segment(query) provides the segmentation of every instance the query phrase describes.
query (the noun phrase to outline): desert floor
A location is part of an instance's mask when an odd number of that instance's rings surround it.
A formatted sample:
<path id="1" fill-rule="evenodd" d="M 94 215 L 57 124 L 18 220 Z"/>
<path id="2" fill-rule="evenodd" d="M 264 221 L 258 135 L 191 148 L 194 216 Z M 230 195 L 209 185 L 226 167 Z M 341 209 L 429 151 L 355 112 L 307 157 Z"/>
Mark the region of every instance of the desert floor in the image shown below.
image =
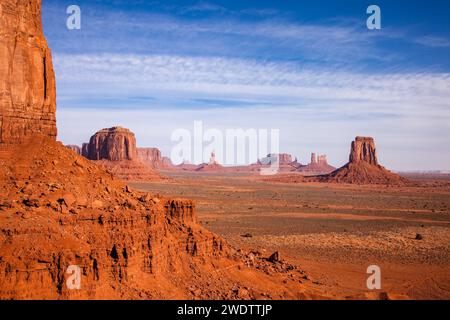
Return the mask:
<path id="1" fill-rule="evenodd" d="M 378 298 L 387 293 L 394 298 L 433 299 L 450 299 L 450 184 L 438 186 L 401 187 L 360 186 L 312 183 L 290 184 L 268 182 L 256 175 L 173 172 L 163 172 L 174 179 L 168 182 L 129 184 L 134 188 L 161 194 L 195 199 L 200 223 L 211 231 L 221 235 L 231 244 L 238 248 L 255 249 L 269 255 L 278 250 L 282 257 L 306 271 L 308 285 L 313 289 L 334 298 Z M 382 290 L 367 290 L 366 281 L 369 276 L 366 272 L 369 265 L 377 265 L 381 268 Z M 416 239 L 417 234 L 422 236 L 421 240 Z"/>

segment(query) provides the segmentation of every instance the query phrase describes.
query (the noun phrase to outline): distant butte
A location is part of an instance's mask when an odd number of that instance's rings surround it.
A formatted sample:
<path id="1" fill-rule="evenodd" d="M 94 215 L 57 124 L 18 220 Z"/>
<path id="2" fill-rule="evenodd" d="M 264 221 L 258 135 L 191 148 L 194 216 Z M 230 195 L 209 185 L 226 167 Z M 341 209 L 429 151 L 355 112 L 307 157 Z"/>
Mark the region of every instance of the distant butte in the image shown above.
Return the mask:
<path id="1" fill-rule="evenodd" d="M 403 184 L 407 182 L 407 180 L 381 166 L 378 162 L 374 139 L 371 137 L 356 137 L 351 146 L 349 161 L 347 164 L 329 174 L 317 177 L 318 181 L 323 182 L 331 182 L 357 184 Z"/>
<path id="2" fill-rule="evenodd" d="M 321 155 L 317 156 L 316 153 L 312 153 L 311 156 L 311 161 L 308 165 L 302 166 L 301 165 L 297 171 L 311 174 L 315 173 L 316 174 L 327 174 L 336 170 L 336 168 L 328 164 L 327 157 L 326 155 Z"/>
<path id="3" fill-rule="evenodd" d="M 94 134 L 90 139 L 89 143 L 83 145 L 83 154 L 90 160 L 96 161 L 96 163 L 103 167 L 120 179 L 128 181 L 153 181 L 165 178 L 153 169 L 156 164 L 137 160 L 143 157 L 142 150 L 139 154 L 136 144 L 135 134 L 128 129 L 118 126 L 115 127 L 102 129 Z M 154 161 L 160 161 L 160 154 L 156 153 L 152 155 L 159 158 Z"/>

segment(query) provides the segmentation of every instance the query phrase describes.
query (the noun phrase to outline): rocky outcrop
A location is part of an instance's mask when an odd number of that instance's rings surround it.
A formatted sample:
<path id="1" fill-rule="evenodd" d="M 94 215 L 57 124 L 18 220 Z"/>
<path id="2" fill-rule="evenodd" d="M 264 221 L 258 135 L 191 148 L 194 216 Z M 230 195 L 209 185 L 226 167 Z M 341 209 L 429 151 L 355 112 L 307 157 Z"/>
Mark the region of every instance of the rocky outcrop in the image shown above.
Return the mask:
<path id="1" fill-rule="evenodd" d="M 82 151 L 80 147 L 76 145 L 66 145 L 67 148 L 73 151 L 79 155 L 82 155 Z"/>
<path id="2" fill-rule="evenodd" d="M 296 171 L 301 164 L 296 160 L 298 159 L 293 160 L 293 156 L 285 153 L 280 154 L 268 154 L 267 157 L 260 159 L 257 163 L 258 167 L 259 165 L 258 171 L 261 170 L 261 167 L 272 165 L 276 164 L 278 160 L 278 172 L 292 172 Z M 254 170 L 256 166 L 251 165 L 247 168 L 250 170 Z"/>
<path id="3" fill-rule="evenodd" d="M 157 167 L 161 156 L 158 149 L 140 149 L 140 152 L 136 147 L 136 139 L 134 133 L 128 129 L 117 126 L 115 127 L 103 129 L 95 133 L 90 139 L 89 144 L 83 144 L 82 151 L 82 155 L 93 161 L 115 175 L 119 179 L 127 181 L 152 181 L 166 179 L 152 169 Z M 140 160 L 145 159 L 145 161 Z"/>
<path id="4" fill-rule="evenodd" d="M 0 149 L 0 230 L 0 298 L 9 299 L 135 298 L 167 298 L 175 293 L 187 296 L 186 290 L 177 289 L 178 284 L 163 279 L 167 276 L 197 266 L 200 270 L 216 257 L 224 258 L 233 253 L 222 239 L 199 227 L 196 223 L 194 202 L 170 198 L 134 191 L 111 176 L 93 162 L 83 158 L 56 142 L 47 140 L 34 140 L 27 144 L 14 145 L 6 151 L 15 157 L 8 156 Z M 79 266 L 81 270 L 81 290 L 71 290 L 65 285 L 69 276 L 66 272 L 69 265 Z"/>
<path id="5" fill-rule="evenodd" d="M 374 139 L 370 137 L 356 137 L 354 141 L 353 141 L 351 145 L 351 149 L 349 158 L 349 162 L 352 163 L 366 162 L 367 163 L 378 167 L 378 163 L 375 146 Z"/>
<path id="6" fill-rule="evenodd" d="M 218 163 L 215 152 L 213 151 L 211 154 L 209 162 L 207 163 L 200 164 L 199 166 L 195 168 L 195 171 L 214 172 L 223 171 L 224 167 Z"/>
<path id="7" fill-rule="evenodd" d="M 379 165 L 377 157 L 374 139 L 370 137 L 356 137 L 351 146 L 349 161 L 347 164 L 327 175 L 317 177 L 318 180 L 324 182 L 332 182 L 356 184 L 376 184 L 395 185 L 407 183 L 407 180 Z"/>
<path id="8" fill-rule="evenodd" d="M 33 138 L 39 135 L 55 138 L 57 133 L 55 115 L 56 109 L 55 81 L 51 55 L 43 34 L 40 17 L 41 1 L 30 1 L 2 0 L 0 4 L 0 107 L 0 143 L 19 143 L 29 138 Z"/>
<path id="9" fill-rule="evenodd" d="M 143 163 L 155 169 L 163 167 L 162 157 L 161 152 L 158 148 L 137 148 L 137 159 Z"/>
<path id="10" fill-rule="evenodd" d="M 161 162 L 161 168 L 168 169 L 173 169 L 174 167 L 174 166 L 170 158 L 168 157 L 163 156 Z"/>
<path id="11" fill-rule="evenodd" d="M 259 163 L 264 165 L 271 164 L 278 159 L 279 164 L 282 165 L 292 165 L 297 163 L 297 159 L 293 160 L 293 159 L 292 155 L 284 153 L 280 153 L 282 154 L 268 154 L 267 157 L 263 158 L 259 160 Z"/>
<path id="12" fill-rule="evenodd" d="M 334 171 L 336 168 L 328 164 L 327 157 L 326 155 L 321 155 L 317 156 L 316 153 L 312 153 L 311 156 L 311 161 L 308 165 L 300 166 L 299 165 L 298 171 L 307 174 L 326 174 Z"/>
<path id="13" fill-rule="evenodd" d="M 115 127 L 103 129 L 94 134 L 90 139 L 88 147 L 88 159 L 93 160 L 107 160 L 111 161 L 132 160 L 137 160 L 136 141 L 134 133 L 127 129 L 118 126 Z"/>

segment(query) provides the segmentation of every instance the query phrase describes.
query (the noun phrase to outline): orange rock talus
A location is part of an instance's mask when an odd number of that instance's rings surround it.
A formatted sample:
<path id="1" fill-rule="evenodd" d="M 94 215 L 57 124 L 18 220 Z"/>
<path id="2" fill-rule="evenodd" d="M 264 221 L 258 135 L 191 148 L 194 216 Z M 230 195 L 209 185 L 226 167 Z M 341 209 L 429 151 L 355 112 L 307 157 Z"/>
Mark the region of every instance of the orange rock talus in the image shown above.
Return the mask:
<path id="1" fill-rule="evenodd" d="M 164 198 L 159 196 L 134 191 L 113 178 L 94 163 L 80 156 L 58 143 L 46 139 L 0 148 L 0 254 L 0 298 L 12 299 L 133 298 L 169 298 L 171 294 L 187 297 L 188 291 L 177 289 L 175 283 L 166 279 L 179 277 L 188 282 L 191 268 L 199 272 L 216 258 L 227 257 L 232 253 L 223 240 L 200 227 L 196 223 L 194 204 L 190 201 Z M 65 284 L 68 277 L 66 271 L 70 264 L 82 269 L 81 290 L 72 290 Z"/>
<path id="2" fill-rule="evenodd" d="M 55 77 L 53 72 L 51 54 L 44 36 L 41 23 L 40 10 L 41 5 L 40 1 L 33 1 L 1 0 L 0 5 L 0 134 L 0 143 L 17 143 L 34 136 L 41 135 L 55 138 L 57 133 L 55 116 L 56 110 Z"/>

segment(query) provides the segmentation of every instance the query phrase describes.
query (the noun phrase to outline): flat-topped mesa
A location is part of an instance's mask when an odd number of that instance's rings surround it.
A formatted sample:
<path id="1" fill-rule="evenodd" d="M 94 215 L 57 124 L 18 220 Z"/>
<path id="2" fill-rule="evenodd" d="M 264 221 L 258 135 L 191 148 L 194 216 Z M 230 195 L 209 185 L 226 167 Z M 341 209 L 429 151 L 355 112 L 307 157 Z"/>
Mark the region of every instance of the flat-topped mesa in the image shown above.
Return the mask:
<path id="1" fill-rule="evenodd" d="M 357 163 L 363 161 L 376 166 L 379 165 L 376 153 L 375 143 L 373 137 L 363 137 L 357 136 L 351 145 L 351 149 L 349 159 L 349 163 Z"/>
<path id="2" fill-rule="evenodd" d="M 45 136 L 55 139 L 57 134 L 56 123 L 56 100 L 55 79 L 50 50 L 43 33 L 40 15 L 41 1 L 32 1 L 2 0 L 0 4 L 0 144 L 18 144 L 30 138 L 36 138 L 36 136 Z"/>
<path id="3" fill-rule="evenodd" d="M 111 161 L 132 160 L 137 159 L 136 140 L 135 135 L 128 129 L 117 126 L 115 127 L 103 129 L 94 134 L 90 139 L 88 150 L 88 159 L 93 160 L 107 160 Z"/>

